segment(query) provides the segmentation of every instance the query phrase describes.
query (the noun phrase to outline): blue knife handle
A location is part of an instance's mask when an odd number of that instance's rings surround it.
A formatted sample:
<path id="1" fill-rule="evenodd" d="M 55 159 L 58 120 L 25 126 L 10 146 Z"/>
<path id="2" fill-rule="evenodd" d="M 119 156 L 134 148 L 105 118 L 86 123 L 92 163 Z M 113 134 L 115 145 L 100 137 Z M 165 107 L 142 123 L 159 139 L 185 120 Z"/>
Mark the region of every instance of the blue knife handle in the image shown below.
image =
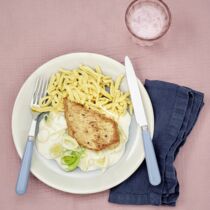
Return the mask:
<path id="1" fill-rule="evenodd" d="M 28 183 L 29 173 L 30 173 L 31 161 L 33 152 L 33 148 L 34 142 L 33 137 L 28 137 L 27 144 L 26 142 L 25 149 L 22 161 L 21 166 L 19 173 L 19 174 L 16 185 L 16 192 L 18 195 L 22 195 L 26 192 Z"/>
<path id="2" fill-rule="evenodd" d="M 150 184 L 154 186 L 159 185 L 161 181 L 160 173 L 159 170 L 155 153 L 153 145 L 150 134 L 148 128 L 148 126 L 142 126 L 142 135 L 144 144 L 144 148 L 146 161 L 147 168 Z"/>

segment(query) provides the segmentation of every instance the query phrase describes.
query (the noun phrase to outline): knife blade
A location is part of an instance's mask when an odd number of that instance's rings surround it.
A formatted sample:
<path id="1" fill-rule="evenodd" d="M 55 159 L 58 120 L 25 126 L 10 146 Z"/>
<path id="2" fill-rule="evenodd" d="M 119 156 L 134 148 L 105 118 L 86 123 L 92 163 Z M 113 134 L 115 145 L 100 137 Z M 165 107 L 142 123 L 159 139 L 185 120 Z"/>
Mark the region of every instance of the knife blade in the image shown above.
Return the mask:
<path id="1" fill-rule="evenodd" d="M 148 124 L 142 99 L 138 84 L 136 75 L 132 64 L 128 56 L 126 56 L 125 59 L 125 65 L 127 81 L 134 110 L 134 113 L 136 120 L 137 123 L 141 129 L 144 146 L 145 155 L 148 174 L 150 183 L 155 186 L 159 184 L 160 184 L 161 180 L 160 174 L 154 149 L 152 141 L 148 127 Z"/>

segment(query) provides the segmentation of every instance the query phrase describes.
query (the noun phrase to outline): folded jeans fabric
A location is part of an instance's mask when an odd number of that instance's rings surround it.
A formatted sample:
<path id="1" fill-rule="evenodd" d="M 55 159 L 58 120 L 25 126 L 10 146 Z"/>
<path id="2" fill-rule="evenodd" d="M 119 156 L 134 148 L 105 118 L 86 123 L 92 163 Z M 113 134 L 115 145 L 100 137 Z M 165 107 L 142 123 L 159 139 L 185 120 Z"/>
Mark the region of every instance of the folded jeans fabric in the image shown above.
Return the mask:
<path id="1" fill-rule="evenodd" d="M 164 205 L 175 206 L 179 193 L 179 185 L 173 163 L 180 148 L 185 142 L 197 119 L 204 102 L 203 103 L 204 94 L 186 87 L 182 87 L 175 84 L 159 81 L 152 81 L 146 80 L 145 85 L 153 106 L 155 119 L 155 127 L 154 131 L 153 142 L 160 170 L 162 180 L 160 185 L 156 186 L 150 185 L 147 172 L 145 161 L 144 161 L 134 174 L 122 183 L 111 190 L 109 197 L 109 202 L 121 204 L 128 204 L 141 205 L 145 204 L 158 205 Z"/>

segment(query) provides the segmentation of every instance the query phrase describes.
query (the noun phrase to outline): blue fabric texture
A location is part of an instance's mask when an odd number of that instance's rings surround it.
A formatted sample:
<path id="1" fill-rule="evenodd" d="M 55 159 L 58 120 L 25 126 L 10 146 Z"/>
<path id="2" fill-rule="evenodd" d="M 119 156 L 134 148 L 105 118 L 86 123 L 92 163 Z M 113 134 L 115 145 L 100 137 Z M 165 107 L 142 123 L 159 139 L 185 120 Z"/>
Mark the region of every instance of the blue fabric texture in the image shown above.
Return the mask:
<path id="1" fill-rule="evenodd" d="M 175 84 L 159 81 L 152 81 L 146 80 L 145 85 L 153 106 L 155 119 L 155 127 L 153 139 L 153 142 L 160 170 L 162 180 L 159 186 L 153 186 L 149 183 L 145 160 L 134 174 L 122 183 L 111 190 L 109 197 L 109 202 L 120 204 L 145 205 L 164 205 L 175 206 L 179 193 L 179 185 L 173 163 L 180 148 L 185 142 L 197 119 L 200 111 L 204 104 L 203 100 L 204 94 L 186 87 L 182 87 Z"/>

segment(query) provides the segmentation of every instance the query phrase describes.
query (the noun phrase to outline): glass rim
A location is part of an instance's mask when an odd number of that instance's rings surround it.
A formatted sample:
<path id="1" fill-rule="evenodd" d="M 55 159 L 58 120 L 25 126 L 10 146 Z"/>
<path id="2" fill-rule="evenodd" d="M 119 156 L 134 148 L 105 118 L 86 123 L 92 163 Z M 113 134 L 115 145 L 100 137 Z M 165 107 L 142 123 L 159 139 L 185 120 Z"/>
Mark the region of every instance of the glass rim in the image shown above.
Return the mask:
<path id="1" fill-rule="evenodd" d="M 128 21 L 128 14 L 130 10 L 135 3 L 139 1 L 140 0 L 135 0 L 131 2 L 128 6 L 125 13 L 125 23 L 128 30 L 134 37 L 140 40 L 145 41 L 154 41 L 159 39 L 165 35 L 169 29 L 170 28 L 172 16 L 169 8 L 167 4 L 161 0 L 157 0 L 166 10 L 168 17 L 168 21 L 167 26 L 164 31 L 157 36 L 158 37 L 152 38 L 143 38 L 138 36 L 133 32 L 129 26 Z M 145 1 L 146 3 L 146 0 Z"/>

